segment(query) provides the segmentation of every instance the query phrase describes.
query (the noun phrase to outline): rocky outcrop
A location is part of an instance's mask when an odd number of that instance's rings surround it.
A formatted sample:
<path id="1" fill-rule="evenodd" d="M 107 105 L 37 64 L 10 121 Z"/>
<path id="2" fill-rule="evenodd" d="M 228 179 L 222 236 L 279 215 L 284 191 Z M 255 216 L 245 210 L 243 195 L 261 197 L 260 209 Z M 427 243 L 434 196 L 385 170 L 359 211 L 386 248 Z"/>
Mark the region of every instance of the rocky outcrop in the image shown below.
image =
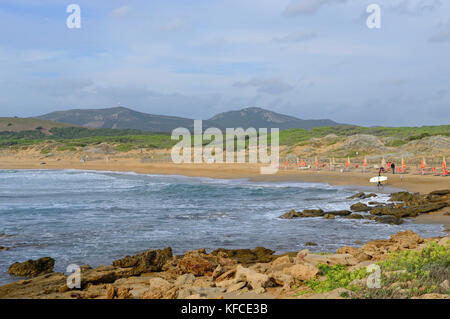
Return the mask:
<path id="1" fill-rule="evenodd" d="M 362 203 L 356 203 L 350 206 L 350 210 L 356 212 L 362 212 L 369 211 L 370 209 L 366 204 Z"/>
<path id="2" fill-rule="evenodd" d="M 132 275 L 138 275 L 143 273 L 150 272 L 161 271 L 163 267 L 172 257 L 172 251 L 170 247 L 160 250 L 148 250 L 142 253 L 132 256 L 127 256 L 121 259 L 113 261 L 112 265 L 116 267 L 125 268 L 132 268 Z"/>
<path id="3" fill-rule="evenodd" d="M 273 255 L 275 251 L 262 247 L 257 247 L 253 250 L 247 249 L 217 249 L 211 252 L 211 255 L 217 255 L 222 253 L 225 256 L 236 261 L 237 262 L 246 265 L 256 263 L 264 263 L 272 261 L 275 257 Z"/>
<path id="4" fill-rule="evenodd" d="M 11 265 L 8 270 L 8 273 L 12 275 L 26 277 L 35 277 L 40 275 L 49 273 L 53 271 L 55 260 L 50 257 L 43 257 L 37 260 L 30 260 L 23 262 L 17 262 Z"/>
<path id="5" fill-rule="evenodd" d="M 364 192 L 360 192 L 352 196 L 348 197 L 348 199 L 365 199 L 373 197 L 374 197 L 378 196 L 374 193 L 365 194 Z"/>

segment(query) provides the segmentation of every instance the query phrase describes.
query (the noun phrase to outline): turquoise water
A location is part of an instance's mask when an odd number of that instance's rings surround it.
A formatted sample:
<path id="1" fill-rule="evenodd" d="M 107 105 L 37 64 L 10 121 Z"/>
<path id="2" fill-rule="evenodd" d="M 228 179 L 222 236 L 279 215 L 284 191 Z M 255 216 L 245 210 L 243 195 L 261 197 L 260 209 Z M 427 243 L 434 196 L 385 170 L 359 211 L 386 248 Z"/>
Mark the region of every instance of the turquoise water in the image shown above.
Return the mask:
<path id="1" fill-rule="evenodd" d="M 274 183 L 252 182 L 245 180 L 220 180 L 177 176 L 143 175 L 131 173 L 122 173 L 67 170 L 63 171 L 41 170 L 0 170 L 0 235 L 0 246 L 10 247 L 10 251 L 0 251 L 0 285 L 15 280 L 7 274 L 8 267 L 12 262 L 49 256 L 56 259 L 55 271 L 63 271 L 70 263 L 95 265 L 111 263 L 114 259 L 146 250 L 171 246 L 176 254 L 199 248 L 214 249 L 219 247 L 230 248 L 251 248 L 262 246 L 281 252 L 302 250 L 306 241 L 315 241 L 318 245 L 309 249 L 329 252 L 354 242 L 385 238 L 400 230 L 411 229 L 426 237 L 442 235 L 443 228 L 439 225 L 421 225 L 408 222 L 399 226 L 386 225 L 364 220 L 305 218 L 281 221 L 278 216 L 291 209 L 321 208 L 325 210 L 347 209 L 357 201 L 347 199 L 355 190 L 315 183 Z M 389 196 L 381 194 L 377 201 L 386 201 Z"/>

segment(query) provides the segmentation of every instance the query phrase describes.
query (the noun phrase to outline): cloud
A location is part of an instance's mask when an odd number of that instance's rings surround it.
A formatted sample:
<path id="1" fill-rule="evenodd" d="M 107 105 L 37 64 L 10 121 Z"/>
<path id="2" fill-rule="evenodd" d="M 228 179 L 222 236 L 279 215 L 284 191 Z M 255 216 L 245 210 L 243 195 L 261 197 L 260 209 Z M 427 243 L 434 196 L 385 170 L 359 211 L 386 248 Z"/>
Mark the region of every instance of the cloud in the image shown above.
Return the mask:
<path id="1" fill-rule="evenodd" d="M 317 37 L 317 36 L 316 32 L 312 31 L 298 31 L 282 36 L 272 38 L 274 42 L 301 42 L 311 40 Z"/>
<path id="2" fill-rule="evenodd" d="M 237 87 L 241 88 L 252 87 L 256 88 L 257 92 L 275 95 L 284 93 L 293 89 L 291 85 L 278 79 L 272 78 L 262 79 L 254 78 L 244 82 L 235 82 L 232 87 Z"/>
<path id="3" fill-rule="evenodd" d="M 437 30 L 434 34 L 429 37 L 429 42 L 435 43 L 450 42 L 450 19 L 446 22 L 442 23 L 442 22 L 438 24 L 437 29 Z"/>
<path id="4" fill-rule="evenodd" d="M 161 29 L 168 32 L 177 31 L 181 30 L 186 29 L 187 25 L 187 24 L 185 21 L 178 19 L 171 21 L 161 27 Z"/>
<path id="5" fill-rule="evenodd" d="M 316 13 L 322 6 L 331 4 L 340 3 L 344 3 L 348 0 L 292 0 L 288 5 L 283 12 L 283 16 L 284 15 L 288 17 L 293 17 L 303 15 L 312 15 Z"/>
<path id="6" fill-rule="evenodd" d="M 112 11 L 112 15 L 116 17 L 121 17 L 125 16 L 130 12 L 130 8 L 127 6 L 123 6 L 121 7 L 116 9 Z"/>
<path id="7" fill-rule="evenodd" d="M 423 15 L 427 13 L 431 13 L 436 11 L 442 4 L 440 0 L 404 0 L 391 6 L 391 10 L 396 13 L 406 15 Z"/>

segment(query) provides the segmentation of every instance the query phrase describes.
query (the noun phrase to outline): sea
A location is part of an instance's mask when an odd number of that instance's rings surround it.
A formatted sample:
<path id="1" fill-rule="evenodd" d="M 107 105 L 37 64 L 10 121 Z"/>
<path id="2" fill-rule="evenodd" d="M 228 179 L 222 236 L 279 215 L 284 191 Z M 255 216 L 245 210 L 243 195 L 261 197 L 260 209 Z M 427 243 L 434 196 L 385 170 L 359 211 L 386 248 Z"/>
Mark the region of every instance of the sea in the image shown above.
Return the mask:
<path id="1" fill-rule="evenodd" d="M 55 271 L 65 272 L 69 264 L 98 266 L 110 264 L 114 260 L 150 249 L 159 249 L 170 246 L 175 254 L 182 254 L 189 250 L 205 248 L 209 251 L 220 247 L 229 249 L 265 247 L 281 253 L 307 248 L 316 252 L 333 252 L 338 248 L 346 245 L 357 246 L 370 240 L 387 238 L 396 232 L 410 229 L 424 237 L 443 236 L 444 227 L 440 225 L 416 224 L 410 221 L 398 226 L 382 224 L 366 220 L 303 218 L 287 220 L 277 218 L 282 214 L 292 209 L 299 210 L 320 208 L 326 211 L 347 209 L 359 200 L 347 199 L 359 189 L 318 183 L 290 182 L 254 182 L 244 179 L 217 179 L 100 171 L 62 170 L 0 170 L 0 246 L 9 247 L 8 251 L 0 251 L 0 286 L 18 279 L 7 274 L 7 269 L 13 262 L 49 256 L 56 260 Z M 379 194 L 374 198 L 361 201 L 387 202 L 389 194 Z M 315 242 L 318 246 L 306 246 L 306 242 Z"/>

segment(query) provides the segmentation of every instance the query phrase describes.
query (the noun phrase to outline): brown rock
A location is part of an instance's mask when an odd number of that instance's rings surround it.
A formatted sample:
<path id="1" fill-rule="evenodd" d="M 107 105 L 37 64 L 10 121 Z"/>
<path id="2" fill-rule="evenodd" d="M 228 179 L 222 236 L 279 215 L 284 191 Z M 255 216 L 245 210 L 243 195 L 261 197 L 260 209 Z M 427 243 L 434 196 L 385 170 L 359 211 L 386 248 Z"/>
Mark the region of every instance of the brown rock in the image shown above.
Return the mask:
<path id="1" fill-rule="evenodd" d="M 356 203 L 352 205 L 351 204 L 350 208 L 352 211 L 357 212 L 369 211 L 370 208 L 367 205 L 363 203 Z"/>
<path id="2" fill-rule="evenodd" d="M 170 247 L 160 250 L 148 250 L 142 253 L 132 256 L 127 256 L 119 260 L 113 261 L 112 265 L 116 267 L 125 268 L 133 268 L 132 275 L 138 275 L 144 273 L 161 271 L 166 262 L 168 262 L 172 257 L 172 251 Z"/>
<path id="3" fill-rule="evenodd" d="M 114 298 L 116 295 L 116 289 L 112 286 L 114 285 L 109 284 L 107 285 L 106 286 L 106 299 L 114 299 Z"/>
<path id="4" fill-rule="evenodd" d="M 301 281 L 308 281 L 312 280 L 318 273 L 320 271 L 316 268 L 308 265 L 297 264 L 285 269 L 284 272 L 294 278 L 294 280 Z"/>
<path id="5" fill-rule="evenodd" d="M 50 257 L 43 257 L 37 260 L 29 260 L 21 263 L 17 262 L 11 265 L 8 270 L 9 274 L 17 276 L 30 277 L 35 277 L 44 274 L 50 273 L 53 271 L 55 260 Z"/>

